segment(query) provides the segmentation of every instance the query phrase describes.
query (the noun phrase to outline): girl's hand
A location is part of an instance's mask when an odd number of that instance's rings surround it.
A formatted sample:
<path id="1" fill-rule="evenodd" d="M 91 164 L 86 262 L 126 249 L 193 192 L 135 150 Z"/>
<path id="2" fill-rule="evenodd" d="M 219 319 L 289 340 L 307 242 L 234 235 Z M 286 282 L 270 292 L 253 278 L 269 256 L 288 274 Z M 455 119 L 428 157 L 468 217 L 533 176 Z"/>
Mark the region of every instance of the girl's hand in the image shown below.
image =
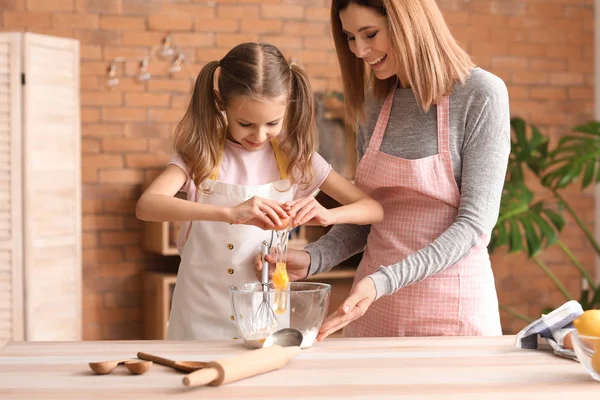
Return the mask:
<path id="1" fill-rule="evenodd" d="M 250 199 L 236 206 L 229 209 L 229 223 L 240 224 L 255 225 L 264 230 L 279 229 L 288 217 L 287 213 L 283 209 L 280 204 L 275 201 L 254 196 Z"/>
<path id="2" fill-rule="evenodd" d="M 304 198 L 287 202 L 283 206 L 283 208 L 292 219 L 292 226 L 294 227 L 305 224 L 327 226 L 334 224 L 335 220 L 334 213 L 324 207 L 312 195 Z"/>
<path id="3" fill-rule="evenodd" d="M 310 256 L 308 252 L 301 250 L 288 248 L 286 258 L 286 268 L 288 275 L 290 281 L 295 281 L 305 279 L 308 274 L 310 263 Z M 276 259 L 275 254 L 267 254 L 265 258 L 269 266 L 269 279 L 272 278 L 275 267 Z M 255 272 L 257 278 L 260 282 L 263 263 L 261 254 L 258 254 L 255 258 Z M 274 252 L 275 248 L 270 250 Z"/>
<path id="4" fill-rule="evenodd" d="M 372 279 L 366 276 L 355 285 L 350 294 L 338 310 L 331 314 L 324 322 L 320 329 L 317 340 L 321 341 L 331 334 L 347 325 L 351 322 L 363 316 L 369 307 L 374 301 L 377 294 L 375 285 Z"/>

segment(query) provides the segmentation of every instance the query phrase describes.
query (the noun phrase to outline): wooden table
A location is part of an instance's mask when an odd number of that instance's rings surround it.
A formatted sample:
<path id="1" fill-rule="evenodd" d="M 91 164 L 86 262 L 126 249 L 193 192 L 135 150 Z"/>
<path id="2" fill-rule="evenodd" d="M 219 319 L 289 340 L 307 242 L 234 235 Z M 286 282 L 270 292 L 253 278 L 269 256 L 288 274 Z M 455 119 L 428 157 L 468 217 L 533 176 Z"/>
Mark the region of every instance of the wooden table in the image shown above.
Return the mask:
<path id="1" fill-rule="evenodd" d="M 303 351 L 283 369 L 219 387 L 188 388 L 182 385 L 182 374 L 156 364 L 144 375 L 130 375 L 123 366 L 109 375 L 94 375 L 88 367 L 87 362 L 134 357 L 139 350 L 179 360 L 214 360 L 247 350 L 242 345 L 225 342 L 106 341 L 102 342 L 18 342 L 0 343 L 0 399 L 91 399 L 134 398 L 142 400 L 161 399 L 288 399 L 360 398 L 365 399 L 521 399 L 566 400 L 566 396 L 584 399 L 599 399 L 600 383 L 593 381 L 578 362 L 556 356 L 545 350 L 524 350 L 513 348 L 513 336 L 497 337 L 401 338 L 329 339 Z"/>

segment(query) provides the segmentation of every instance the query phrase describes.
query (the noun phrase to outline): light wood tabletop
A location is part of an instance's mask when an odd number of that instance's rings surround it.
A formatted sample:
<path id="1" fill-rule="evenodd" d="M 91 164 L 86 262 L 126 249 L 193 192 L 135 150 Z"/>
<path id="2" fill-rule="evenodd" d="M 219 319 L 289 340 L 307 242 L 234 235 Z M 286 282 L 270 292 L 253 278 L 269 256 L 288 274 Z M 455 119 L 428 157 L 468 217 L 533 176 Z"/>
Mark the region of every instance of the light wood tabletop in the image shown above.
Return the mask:
<path id="1" fill-rule="evenodd" d="M 546 350 L 525 350 L 514 348 L 514 336 L 496 337 L 394 338 L 329 339 L 301 352 L 282 369 L 218 387 L 187 388 L 181 383 L 184 374 L 155 363 L 145 375 L 132 375 L 122 366 L 109 375 L 94 375 L 88 367 L 88 362 L 132 358 L 140 351 L 178 360 L 207 361 L 222 359 L 238 353 L 250 351 L 239 343 L 225 342 L 113 341 L 65 342 L 8 342 L 3 348 L 0 341 L 0 399 L 86 399 L 131 398 L 148 400 L 157 399 L 326 399 L 331 398 L 392 399 L 522 399 L 565 400 L 566 396 L 590 399 L 600 396 L 600 382 L 595 382 L 576 361 L 556 356 Z"/>

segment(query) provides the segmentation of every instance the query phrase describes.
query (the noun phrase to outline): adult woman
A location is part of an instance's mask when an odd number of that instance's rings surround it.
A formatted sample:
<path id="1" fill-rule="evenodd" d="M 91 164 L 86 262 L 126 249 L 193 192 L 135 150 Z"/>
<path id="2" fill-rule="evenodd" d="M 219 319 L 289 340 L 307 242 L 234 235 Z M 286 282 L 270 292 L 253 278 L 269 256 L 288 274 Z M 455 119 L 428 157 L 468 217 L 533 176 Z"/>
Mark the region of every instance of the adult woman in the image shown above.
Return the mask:
<path id="1" fill-rule="evenodd" d="M 384 206 L 384 222 L 367 227 L 340 225 L 301 252 L 290 252 L 287 267 L 291 279 L 300 279 L 309 274 L 326 271 L 352 255 L 364 250 L 350 297 L 323 324 L 318 340 L 347 325 L 344 334 L 350 336 L 501 335 L 497 296 L 486 246 L 497 217 L 510 147 L 509 107 L 506 86 L 498 77 L 475 66 L 451 35 L 434 0 L 333 0 L 331 18 L 333 35 L 342 72 L 347 112 L 352 121 L 365 121 L 357 138 L 359 161 L 355 183 Z M 372 93 L 373 101 L 367 101 L 367 116 L 363 110 L 366 91 Z M 368 81 L 363 78 L 368 67 L 372 79 Z"/>

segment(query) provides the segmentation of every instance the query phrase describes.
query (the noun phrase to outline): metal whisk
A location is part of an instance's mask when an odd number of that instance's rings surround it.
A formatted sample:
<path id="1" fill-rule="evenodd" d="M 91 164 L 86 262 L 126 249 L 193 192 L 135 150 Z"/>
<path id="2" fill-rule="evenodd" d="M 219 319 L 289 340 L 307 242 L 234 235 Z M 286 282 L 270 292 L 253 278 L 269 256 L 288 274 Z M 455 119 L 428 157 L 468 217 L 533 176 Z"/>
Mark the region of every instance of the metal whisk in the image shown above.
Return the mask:
<path id="1" fill-rule="evenodd" d="M 263 295 L 263 299 L 252 317 L 252 327 L 255 332 L 273 332 L 277 327 L 277 321 L 273 310 L 268 300 L 269 286 L 269 267 L 265 257 L 268 253 L 269 249 L 269 245 L 266 241 L 262 243 L 261 248 L 262 263 L 263 263 L 261 274 L 261 280 Z"/>

